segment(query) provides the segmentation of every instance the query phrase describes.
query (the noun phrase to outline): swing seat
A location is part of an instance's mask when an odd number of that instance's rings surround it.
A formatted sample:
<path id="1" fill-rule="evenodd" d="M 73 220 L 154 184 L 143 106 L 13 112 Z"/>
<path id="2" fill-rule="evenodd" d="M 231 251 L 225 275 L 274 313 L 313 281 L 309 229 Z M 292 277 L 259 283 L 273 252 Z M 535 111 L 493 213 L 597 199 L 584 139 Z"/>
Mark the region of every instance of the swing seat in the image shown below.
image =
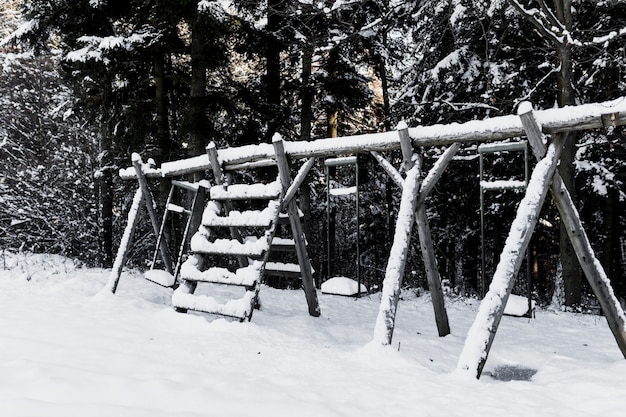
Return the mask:
<path id="1" fill-rule="evenodd" d="M 152 269 L 145 272 L 144 277 L 148 280 L 161 286 L 169 288 L 173 287 L 176 281 L 174 275 L 165 270 L 156 269 Z"/>

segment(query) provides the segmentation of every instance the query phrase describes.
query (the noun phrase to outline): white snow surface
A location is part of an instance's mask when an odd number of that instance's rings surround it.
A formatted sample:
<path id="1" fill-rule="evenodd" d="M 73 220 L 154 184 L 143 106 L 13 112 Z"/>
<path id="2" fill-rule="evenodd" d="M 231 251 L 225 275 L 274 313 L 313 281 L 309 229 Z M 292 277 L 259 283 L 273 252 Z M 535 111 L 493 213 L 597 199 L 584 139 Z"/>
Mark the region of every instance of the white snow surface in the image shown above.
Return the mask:
<path id="1" fill-rule="evenodd" d="M 2 416 L 89 417 L 131 416 L 138 417 L 263 416 L 462 416 L 522 416 L 581 417 L 585 416 L 622 417 L 626 406 L 626 365 L 603 317 L 537 309 L 536 319 L 504 317 L 481 380 L 463 378 L 454 371 L 464 338 L 478 308 L 477 299 L 445 299 L 453 334 L 438 338 L 429 294 L 419 297 L 404 291 L 399 306 L 393 346 L 381 347 L 370 343 L 380 300 L 379 293 L 356 299 L 319 294 L 322 317 L 309 317 L 303 291 L 261 288 L 262 309 L 254 313 L 252 322 L 241 323 L 205 315 L 175 313 L 171 307 L 171 291 L 146 281 L 140 272 L 124 271 L 116 296 L 102 290 L 107 281 L 108 270 L 80 268 L 70 260 L 55 256 L 0 253 L 0 358 L 0 406 Z M 530 381 L 503 382 L 485 375 L 503 367 L 537 369 Z"/>

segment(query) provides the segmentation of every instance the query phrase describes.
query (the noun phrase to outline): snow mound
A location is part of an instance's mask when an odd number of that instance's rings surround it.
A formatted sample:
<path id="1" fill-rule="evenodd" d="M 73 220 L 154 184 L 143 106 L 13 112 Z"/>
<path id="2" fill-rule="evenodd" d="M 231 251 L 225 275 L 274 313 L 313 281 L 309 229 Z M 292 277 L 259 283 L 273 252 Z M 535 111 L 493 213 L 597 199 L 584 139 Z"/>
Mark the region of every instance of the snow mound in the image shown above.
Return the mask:
<path id="1" fill-rule="evenodd" d="M 345 277 L 335 277 L 326 281 L 322 284 L 321 289 L 322 293 L 327 294 L 339 295 L 348 296 L 355 296 L 358 292 L 358 282 L 352 279 Z M 367 293 L 367 288 L 361 283 L 360 289 L 360 293 Z"/>

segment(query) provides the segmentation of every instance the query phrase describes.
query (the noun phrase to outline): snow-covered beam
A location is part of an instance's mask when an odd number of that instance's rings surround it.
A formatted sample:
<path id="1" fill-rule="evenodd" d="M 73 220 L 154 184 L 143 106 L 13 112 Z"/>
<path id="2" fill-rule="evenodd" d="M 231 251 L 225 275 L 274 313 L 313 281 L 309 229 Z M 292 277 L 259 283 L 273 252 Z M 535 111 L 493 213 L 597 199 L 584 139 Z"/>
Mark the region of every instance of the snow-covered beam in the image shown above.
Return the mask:
<path id="1" fill-rule="evenodd" d="M 524 136 L 524 129 L 519 118 L 515 114 L 487 119 L 472 121 L 460 124 L 456 123 L 408 128 L 413 147 L 449 145 L 457 142 L 462 143 L 486 142 Z M 577 130 L 585 130 L 604 127 L 609 123 L 613 125 L 626 125 L 626 96 L 618 99 L 607 102 L 543 110 L 535 112 L 535 117 L 541 125 L 543 133 L 553 133 Z M 396 131 L 381 133 L 357 135 L 348 137 L 320 139 L 313 141 L 284 142 L 285 154 L 291 158 L 325 157 L 349 153 L 377 152 L 400 149 L 400 139 Z M 232 165 L 261 161 L 265 163 L 276 158 L 271 143 L 220 149 L 217 154 L 226 171 Z M 207 154 L 183 160 L 164 163 L 160 169 L 143 170 L 147 177 L 175 176 L 210 169 L 210 163 Z M 123 180 L 136 178 L 134 169 L 120 169 L 120 176 Z"/>

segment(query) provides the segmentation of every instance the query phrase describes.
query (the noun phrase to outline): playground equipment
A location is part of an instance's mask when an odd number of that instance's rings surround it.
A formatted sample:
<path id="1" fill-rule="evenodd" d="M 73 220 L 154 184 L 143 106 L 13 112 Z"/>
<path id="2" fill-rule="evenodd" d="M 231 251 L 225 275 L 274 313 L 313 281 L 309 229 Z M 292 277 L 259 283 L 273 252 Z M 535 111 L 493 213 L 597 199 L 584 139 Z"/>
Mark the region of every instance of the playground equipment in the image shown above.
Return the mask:
<path id="1" fill-rule="evenodd" d="M 602 267 L 593 252 L 573 202 L 556 169 L 566 135 L 559 134 L 568 131 L 601 128 L 626 124 L 626 97 L 609 102 L 533 112 L 530 103 L 521 103 L 517 116 L 513 115 L 466 123 L 409 128 L 402 123 L 395 132 L 316 140 L 309 142 L 286 142 L 275 136 L 273 143 L 223 149 L 185 160 L 164 164 L 159 168 L 139 163 L 141 158 L 135 157 L 136 167 L 119 171 L 123 179 L 153 178 L 172 177 L 208 169 L 230 171 L 263 166 L 278 166 L 281 192 L 274 198 L 281 212 L 287 212 L 297 252 L 301 276 L 310 315 L 320 315 L 295 196 L 315 158 L 370 152 L 403 192 L 392 247 L 388 262 L 374 334 L 375 341 L 384 345 L 391 343 L 399 297 L 413 224 L 417 227 L 439 333 L 442 337 L 450 332 L 425 206 L 426 198 L 462 144 L 487 142 L 526 136 L 535 157 L 539 160 L 529 180 L 490 286 L 468 335 L 458 363 L 458 370 L 480 377 L 517 274 L 538 218 L 538 214 L 549 189 L 558 208 L 582 268 L 601 306 L 610 328 L 622 353 L 626 357 L 626 318 Z M 123 266 L 127 244 L 132 236 L 137 213 L 144 198 L 152 206 L 151 196 L 141 186 L 135 195 L 128 222 L 108 286 L 114 293 Z M 426 146 L 448 146 L 423 180 L 420 149 Z M 264 253 L 272 246 L 271 221 L 254 255 L 265 263 Z M 383 156 L 382 151 L 402 150 L 404 176 Z M 192 260 L 211 244 L 207 239 L 195 243 L 204 232 L 200 229 L 192 239 Z M 253 293 L 258 295 L 258 285 L 265 269 L 261 266 L 253 280 L 244 283 L 248 289 L 254 285 Z M 307 158 L 292 182 L 288 164 Z M 194 286 L 183 277 L 179 288 L 186 288 L 185 298 L 193 293 Z M 182 307 L 204 307 L 210 303 L 205 301 Z M 552 140 L 546 146 L 544 134 L 552 134 Z M 253 304 L 256 296 L 243 297 Z M 232 186 L 228 183 L 225 192 Z M 236 255 L 251 255 L 247 252 Z"/>

